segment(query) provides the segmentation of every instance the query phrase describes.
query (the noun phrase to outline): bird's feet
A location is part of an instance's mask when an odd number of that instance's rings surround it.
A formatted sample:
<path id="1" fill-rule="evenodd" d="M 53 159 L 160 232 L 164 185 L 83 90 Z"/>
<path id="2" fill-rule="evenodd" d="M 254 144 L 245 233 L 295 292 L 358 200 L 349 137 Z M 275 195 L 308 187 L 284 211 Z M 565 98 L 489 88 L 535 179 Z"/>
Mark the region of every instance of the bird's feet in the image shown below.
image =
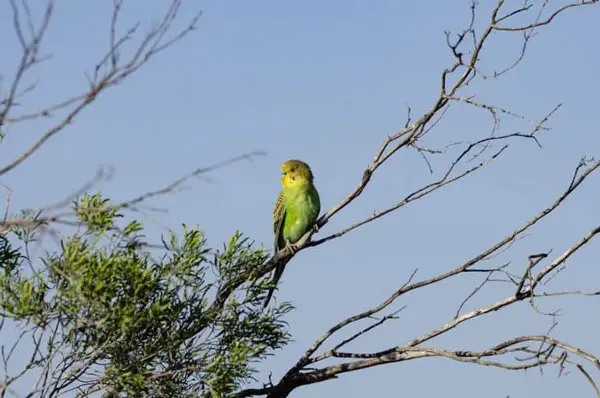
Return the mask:
<path id="1" fill-rule="evenodd" d="M 318 223 L 316 223 L 312 226 L 314 227 L 312 228 L 314 233 L 318 233 L 320 229 L 318 225 Z"/>
<path id="2" fill-rule="evenodd" d="M 285 249 L 288 250 L 291 255 L 295 255 L 298 250 L 298 248 L 288 240 L 286 242 Z"/>

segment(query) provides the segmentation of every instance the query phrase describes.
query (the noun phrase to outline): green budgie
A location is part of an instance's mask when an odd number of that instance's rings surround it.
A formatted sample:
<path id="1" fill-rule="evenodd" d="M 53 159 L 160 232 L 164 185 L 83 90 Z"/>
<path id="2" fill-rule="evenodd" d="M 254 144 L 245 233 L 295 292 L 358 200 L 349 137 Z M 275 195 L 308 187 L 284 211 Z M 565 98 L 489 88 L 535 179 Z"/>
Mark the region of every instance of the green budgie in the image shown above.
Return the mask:
<path id="1" fill-rule="evenodd" d="M 273 213 L 273 223 L 275 238 L 275 251 L 286 249 L 295 250 L 293 244 L 299 240 L 304 234 L 314 227 L 320 211 L 320 202 L 319 195 L 313 183 L 314 178 L 310 167 L 305 163 L 299 160 L 287 160 L 281 167 L 283 188 L 277 199 Z M 264 305 L 266 307 L 284 270 L 286 261 L 276 267 L 272 281 L 273 285 L 266 298 Z"/>

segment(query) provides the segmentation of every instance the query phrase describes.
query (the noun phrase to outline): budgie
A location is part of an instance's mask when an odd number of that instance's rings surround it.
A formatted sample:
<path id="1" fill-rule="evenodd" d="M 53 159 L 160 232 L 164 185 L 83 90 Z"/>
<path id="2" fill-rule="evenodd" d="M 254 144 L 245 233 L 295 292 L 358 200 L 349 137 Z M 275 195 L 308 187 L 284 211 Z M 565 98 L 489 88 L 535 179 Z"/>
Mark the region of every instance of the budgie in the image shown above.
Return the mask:
<path id="1" fill-rule="evenodd" d="M 275 239 L 275 252 L 284 249 L 296 250 L 293 244 L 314 226 L 320 212 L 320 198 L 314 183 L 314 178 L 309 165 L 299 160 L 292 159 L 285 162 L 281 165 L 281 173 L 282 189 L 277 199 L 273 213 L 273 224 Z M 266 308 L 286 265 L 286 261 L 276 267 L 272 282 L 273 286 L 268 293 L 264 306 Z"/>

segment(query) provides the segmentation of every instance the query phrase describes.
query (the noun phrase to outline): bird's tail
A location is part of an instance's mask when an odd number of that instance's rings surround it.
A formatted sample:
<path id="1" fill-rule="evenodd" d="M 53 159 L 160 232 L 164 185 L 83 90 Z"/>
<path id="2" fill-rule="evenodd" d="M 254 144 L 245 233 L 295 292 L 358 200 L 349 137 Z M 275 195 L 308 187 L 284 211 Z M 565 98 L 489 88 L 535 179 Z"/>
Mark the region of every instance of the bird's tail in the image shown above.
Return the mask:
<path id="1" fill-rule="evenodd" d="M 288 261 L 283 261 L 275 267 L 275 272 L 273 277 L 271 281 L 272 286 L 269 290 L 267 296 L 263 305 L 263 310 L 266 308 L 273 294 L 277 287 L 277 285 L 281 277 L 286 265 Z"/>

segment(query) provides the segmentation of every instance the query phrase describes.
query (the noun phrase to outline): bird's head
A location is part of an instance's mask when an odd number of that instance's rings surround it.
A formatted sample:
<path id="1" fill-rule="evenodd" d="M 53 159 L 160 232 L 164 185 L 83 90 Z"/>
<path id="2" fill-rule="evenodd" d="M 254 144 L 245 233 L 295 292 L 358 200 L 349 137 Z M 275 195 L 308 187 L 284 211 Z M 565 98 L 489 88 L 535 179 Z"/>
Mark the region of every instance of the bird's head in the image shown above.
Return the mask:
<path id="1" fill-rule="evenodd" d="M 285 162 L 281 165 L 282 178 L 282 182 L 283 186 L 287 188 L 298 187 L 309 184 L 313 183 L 313 175 L 309 165 L 299 160 L 292 159 Z"/>

